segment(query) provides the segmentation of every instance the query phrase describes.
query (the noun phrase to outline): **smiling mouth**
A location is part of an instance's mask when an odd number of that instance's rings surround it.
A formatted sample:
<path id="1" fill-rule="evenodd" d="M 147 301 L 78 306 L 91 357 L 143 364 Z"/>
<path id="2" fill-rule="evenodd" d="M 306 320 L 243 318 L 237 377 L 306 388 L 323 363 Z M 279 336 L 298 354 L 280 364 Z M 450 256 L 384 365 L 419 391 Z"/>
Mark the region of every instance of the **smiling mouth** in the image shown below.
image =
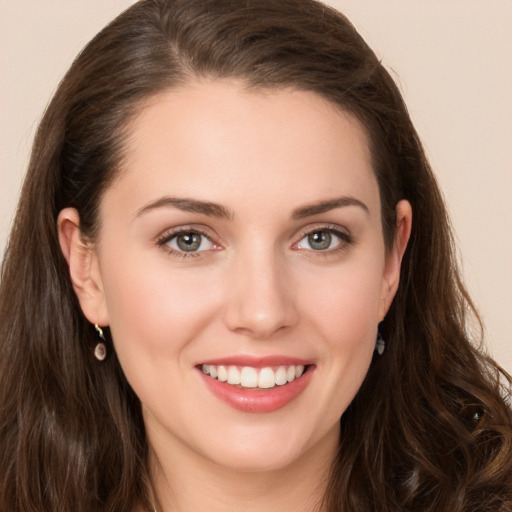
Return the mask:
<path id="1" fill-rule="evenodd" d="M 202 364 L 201 368 L 204 374 L 220 382 L 226 383 L 239 388 L 250 389 L 264 389 L 266 390 L 291 383 L 303 375 L 307 370 L 309 366 L 299 365 L 283 365 L 279 366 L 258 368 L 247 366 L 242 367 L 231 365 L 214 365 Z"/>

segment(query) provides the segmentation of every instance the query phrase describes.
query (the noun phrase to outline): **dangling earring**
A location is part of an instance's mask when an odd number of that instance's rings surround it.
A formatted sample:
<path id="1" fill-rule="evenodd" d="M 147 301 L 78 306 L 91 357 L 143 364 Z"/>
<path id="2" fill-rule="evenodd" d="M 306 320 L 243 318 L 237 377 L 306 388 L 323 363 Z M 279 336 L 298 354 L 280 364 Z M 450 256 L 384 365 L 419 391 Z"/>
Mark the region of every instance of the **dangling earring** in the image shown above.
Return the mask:
<path id="1" fill-rule="evenodd" d="M 379 356 L 382 356 L 385 350 L 386 343 L 380 332 L 381 331 L 378 331 L 377 336 L 375 348 L 376 351 Z"/>
<path id="2" fill-rule="evenodd" d="M 105 337 L 102 328 L 97 324 L 94 325 L 95 329 L 97 332 L 98 336 L 102 341 L 98 342 L 94 350 L 94 354 L 97 360 L 102 361 L 106 358 L 107 354 L 107 351 L 105 341 Z"/>

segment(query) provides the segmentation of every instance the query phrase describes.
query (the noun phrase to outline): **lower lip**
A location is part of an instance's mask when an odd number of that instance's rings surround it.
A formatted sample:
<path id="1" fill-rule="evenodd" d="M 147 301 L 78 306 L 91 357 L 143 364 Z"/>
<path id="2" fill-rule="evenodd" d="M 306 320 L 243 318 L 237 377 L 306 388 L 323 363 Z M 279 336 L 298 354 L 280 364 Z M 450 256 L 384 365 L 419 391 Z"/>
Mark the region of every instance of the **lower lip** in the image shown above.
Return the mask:
<path id="1" fill-rule="evenodd" d="M 310 365 L 307 370 L 302 376 L 287 384 L 268 389 L 250 388 L 239 388 L 213 378 L 200 372 L 202 378 L 212 393 L 220 399 L 232 407 L 243 412 L 258 413 L 268 413 L 281 409 L 298 397 L 310 382 L 314 367 Z"/>

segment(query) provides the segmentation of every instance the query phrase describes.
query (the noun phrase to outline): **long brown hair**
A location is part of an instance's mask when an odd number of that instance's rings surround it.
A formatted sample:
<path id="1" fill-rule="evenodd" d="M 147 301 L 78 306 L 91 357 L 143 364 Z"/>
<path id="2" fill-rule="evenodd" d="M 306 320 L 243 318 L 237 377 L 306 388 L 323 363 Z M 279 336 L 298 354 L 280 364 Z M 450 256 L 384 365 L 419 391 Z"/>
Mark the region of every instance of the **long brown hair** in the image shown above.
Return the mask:
<path id="1" fill-rule="evenodd" d="M 0 509 L 6 512 L 111 511 L 125 512 L 147 506 L 147 444 L 139 401 L 125 379 L 114 351 L 100 366 L 92 355 L 97 336 L 79 308 L 58 243 L 56 223 L 59 210 L 71 206 L 79 211 L 83 235 L 93 240 L 98 230 L 98 207 L 102 194 L 115 177 L 123 157 L 131 120 L 148 97 L 197 77 L 238 78 L 249 88 L 291 87 L 314 92 L 359 119 L 367 131 L 382 202 L 383 231 L 388 248 L 394 238 L 396 202 L 405 197 L 413 207 L 413 233 L 403 261 L 400 288 L 381 329 L 388 345 L 384 355 L 374 360 L 361 389 L 341 419 L 341 443 L 323 503 L 329 511 L 495 511 L 512 509 L 512 414 L 509 401 L 510 377 L 475 347 L 481 337 L 478 318 L 458 275 L 449 223 L 440 192 L 395 83 L 347 19 L 335 11 L 312 0 L 143 0 L 124 12 L 89 43 L 65 76 L 40 124 L 3 265 L 0 298 Z"/>

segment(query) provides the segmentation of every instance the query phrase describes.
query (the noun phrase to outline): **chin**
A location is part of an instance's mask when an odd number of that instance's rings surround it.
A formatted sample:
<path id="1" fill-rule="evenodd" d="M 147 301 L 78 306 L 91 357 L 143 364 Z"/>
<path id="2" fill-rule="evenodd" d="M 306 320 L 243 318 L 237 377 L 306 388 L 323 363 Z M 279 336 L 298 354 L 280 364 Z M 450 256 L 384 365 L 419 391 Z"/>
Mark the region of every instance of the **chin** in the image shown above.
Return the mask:
<path id="1" fill-rule="evenodd" d="M 329 433 L 320 437 L 317 432 L 294 432 L 291 428 L 277 429 L 267 426 L 267 428 L 249 429 L 244 432 L 234 433 L 209 445 L 209 458 L 214 463 L 234 471 L 246 473 L 269 472 L 291 468 L 313 454 L 318 452 L 318 448 L 323 452 L 322 445 L 331 453 L 336 449 L 338 441 L 337 430 L 333 430 L 333 435 Z M 211 446 L 216 446 L 215 450 L 211 451 Z"/>
<path id="2" fill-rule="evenodd" d="M 215 457 L 212 461 L 218 465 L 223 467 L 229 470 L 241 473 L 262 473 L 282 470 L 291 467 L 300 460 L 302 453 L 283 453 L 280 449 L 268 450 L 256 450 L 234 451 L 221 457 Z"/>

